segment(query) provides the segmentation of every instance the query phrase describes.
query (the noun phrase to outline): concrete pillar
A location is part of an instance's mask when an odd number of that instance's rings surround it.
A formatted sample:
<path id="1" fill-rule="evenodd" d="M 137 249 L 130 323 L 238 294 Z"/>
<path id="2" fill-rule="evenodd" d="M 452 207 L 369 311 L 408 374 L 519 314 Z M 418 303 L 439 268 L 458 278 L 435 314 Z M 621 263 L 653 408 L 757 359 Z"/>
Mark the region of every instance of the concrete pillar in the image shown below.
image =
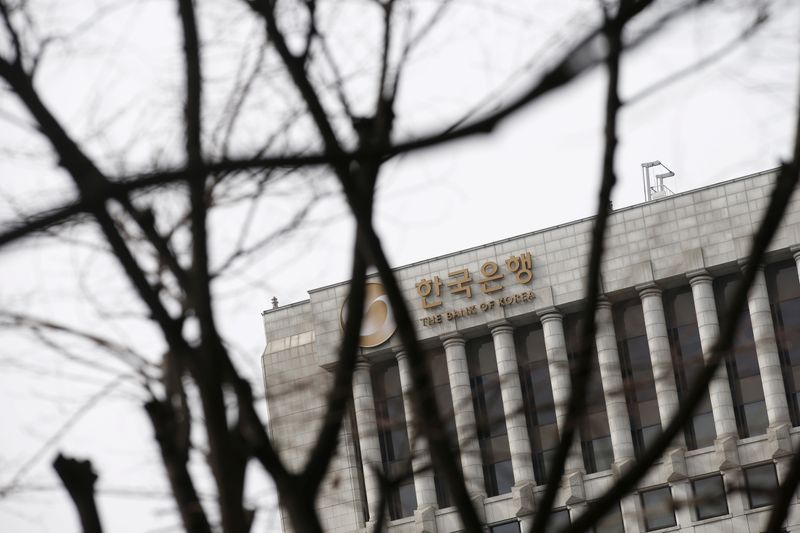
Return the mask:
<path id="1" fill-rule="evenodd" d="M 411 371 L 405 350 L 398 350 L 396 356 L 403 399 L 404 411 L 411 449 L 412 459 L 413 476 L 418 509 L 423 510 L 427 507 L 437 507 L 437 500 L 433 469 L 430 468 L 431 462 L 430 454 L 426 437 L 420 432 L 418 427 L 415 423 L 414 409 L 411 396 L 413 389 Z"/>
<path id="2" fill-rule="evenodd" d="M 369 361 L 360 357 L 356 364 L 353 379 L 353 395 L 355 416 L 358 433 L 368 510 L 370 522 L 374 522 L 378 515 L 381 495 L 379 480 L 375 474 L 376 469 L 381 472 L 382 465 L 380 445 L 377 433 L 377 425 Z"/>
<path id="3" fill-rule="evenodd" d="M 506 424 L 514 478 L 517 485 L 527 482 L 534 482 L 534 475 L 531 450 L 525 415 L 525 408 L 520 381 L 513 335 L 513 329 L 508 323 L 501 323 L 491 327 L 491 332 L 493 339 Z"/>
<path id="4" fill-rule="evenodd" d="M 671 352 L 667 330 L 662 298 L 662 290 L 652 283 L 637 287 L 641 300 L 650 357 L 653 372 L 662 428 L 665 428 L 674 417 L 679 407 L 679 400 L 671 356 Z M 685 446 L 683 433 L 679 432 L 675 439 L 675 445 Z"/>
<path id="5" fill-rule="evenodd" d="M 465 340 L 456 334 L 443 338 L 443 343 L 445 350 L 449 381 L 454 409 L 454 416 L 461 457 L 461 466 L 468 492 L 471 497 L 482 500 L 486 495 L 481 454 L 477 436 L 476 425 L 465 347 Z"/>
<path id="6" fill-rule="evenodd" d="M 559 435 L 563 435 L 566 424 L 568 407 L 571 390 L 571 384 L 570 367 L 568 359 L 563 324 L 563 316 L 557 308 L 551 307 L 539 312 L 547 356 L 550 379 L 555 407 L 556 419 Z M 578 428 L 576 426 L 574 439 L 565 467 L 565 473 L 584 471 Z"/>
<path id="7" fill-rule="evenodd" d="M 711 355 L 711 351 L 719 335 L 719 324 L 713 288 L 713 279 L 704 269 L 687 273 L 691 287 L 696 315 L 699 334 L 704 360 L 707 362 Z M 709 384 L 709 394 L 715 425 L 717 439 L 738 436 L 732 397 L 726 366 L 723 360 Z"/>
<path id="8" fill-rule="evenodd" d="M 639 509 L 639 497 L 638 493 L 632 493 L 621 498 L 620 503 L 620 508 L 623 519 L 624 529 L 625 533 L 640 533 L 644 528 L 640 527 L 640 519 L 641 513 Z"/>
<path id="9" fill-rule="evenodd" d="M 610 435 L 614 452 L 615 463 L 619 466 L 626 462 L 634 459 L 634 452 L 629 415 L 626 401 L 619 357 L 610 304 L 607 299 L 601 298 L 598 302 L 596 313 L 596 346 L 609 424 Z"/>
<path id="10" fill-rule="evenodd" d="M 790 251 L 794 252 L 793 253 L 793 257 L 795 261 L 798 271 L 798 275 L 800 278 L 800 246 L 795 246 L 790 248 Z"/>
<path id="11" fill-rule="evenodd" d="M 772 319 L 763 267 L 759 267 L 748 294 L 748 303 L 756 351 L 762 383 L 770 428 L 774 429 L 783 426 L 791 426 L 788 404 L 783 381 L 782 371 Z"/>

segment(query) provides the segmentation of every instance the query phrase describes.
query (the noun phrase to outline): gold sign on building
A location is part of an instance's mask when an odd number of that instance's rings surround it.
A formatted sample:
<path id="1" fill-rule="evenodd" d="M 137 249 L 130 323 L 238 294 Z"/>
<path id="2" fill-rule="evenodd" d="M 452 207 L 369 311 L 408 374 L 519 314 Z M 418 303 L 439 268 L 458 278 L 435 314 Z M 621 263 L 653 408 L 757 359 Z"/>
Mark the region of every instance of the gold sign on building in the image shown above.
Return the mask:
<path id="1" fill-rule="evenodd" d="M 442 287 L 443 283 L 439 276 L 433 276 L 432 281 L 424 278 L 416 283 L 417 294 L 421 297 L 422 308 L 427 310 L 438 307 L 443 305 L 442 294 Z M 490 294 L 504 288 L 502 281 L 505 277 L 497 263 L 493 261 L 485 261 L 480 268 L 480 277 L 477 281 L 482 294 Z M 532 256 L 530 252 L 526 252 L 518 256 L 512 255 L 506 259 L 505 264 L 507 271 L 515 277 L 517 283 L 525 285 L 529 284 L 533 278 L 532 271 Z M 447 273 L 450 280 L 444 283 L 453 295 L 463 295 L 471 299 L 473 294 L 472 285 L 473 279 L 467 267 Z"/>
<path id="2" fill-rule="evenodd" d="M 384 343 L 391 338 L 397 327 L 389 301 L 382 284 L 378 282 L 370 281 L 365 284 L 364 314 L 361 326 L 359 340 L 359 347 L 366 348 L 374 347 Z M 340 326 L 344 329 L 347 317 L 347 298 L 340 311 Z"/>
<path id="3" fill-rule="evenodd" d="M 533 300 L 535 296 L 532 291 L 526 291 L 507 296 L 496 296 L 492 293 L 503 290 L 508 281 L 497 262 L 489 260 L 483 263 L 479 268 L 480 275 L 475 280 L 467 267 L 448 272 L 448 279 L 444 283 L 439 276 L 432 276 L 432 279 L 423 278 L 416 283 L 416 291 L 421 300 L 421 305 L 424 310 L 429 310 L 432 314 L 419 319 L 424 327 L 490 310 L 495 308 Z M 518 255 L 511 255 L 505 261 L 505 269 L 510 280 L 512 274 L 518 284 L 527 285 L 531 283 L 533 276 L 532 256 L 529 251 Z M 481 294 L 491 295 L 493 299 L 458 309 L 443 311 L 438 308 L 444 305 L 443 294 L 443 285 L 448 288 L 451 295 L 473 298 L 473 280 L 479 288 Z"/>

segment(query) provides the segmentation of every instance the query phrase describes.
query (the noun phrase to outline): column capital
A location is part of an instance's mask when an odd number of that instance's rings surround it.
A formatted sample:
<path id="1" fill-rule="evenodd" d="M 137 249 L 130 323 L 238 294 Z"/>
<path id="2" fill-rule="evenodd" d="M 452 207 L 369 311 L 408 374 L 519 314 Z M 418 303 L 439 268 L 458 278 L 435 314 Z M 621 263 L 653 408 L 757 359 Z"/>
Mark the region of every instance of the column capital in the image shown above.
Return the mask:
<path id="1" fill-rule="evenodd" d="M 445 349 L 451 346 L 465 346 L 466 341 L 462 335 L 458 333 L 450 333 L 440 336 L 440 340 L 441 340 Z"/>
<path id="2" fill-rule="evenodd" d="M 563 314 L 557 307 L 553 306 L 549 306 L 544 308 L 537 311 L 537 314 L 541 322 L 543 323 L 554 320 L 558 320 L 559 321 L 563 320 Z"/>
<path id="3" fill-rule="evenodd" d="M 487 324 L 489 328 L 492 335 L 494 336 L 505 332 L 509 333 L 513 333 L 513 327 L 508 321 L 504 320 L 497 320 L 499 321 L 494 321 Z"/>
<path id="4" fill-rule="evenodd" d="M 705 268 L 688 271 L 685 275 L 689 279 L 691 287 L 697 284 L 713 283 L 713 278 L 710 274 Z"/>
<path id="5" fill-rule="evenodd" d="M 407 350 L 403 347 L 398 347 L 394 349 L 393 348 L 393 352 L 395 356 L 395 358 L 399 361 L 408 359 L 407 358 Z"/>
<path id="6" fill-rule="evenodd" d="M 789 250 L 793 255 L 793 257 L 796 261 L 800 261 L 800 245 L 797 245 L 790 247 Z"/>
<path id="7" fill-rule="evenodd" d="M 360 370 L 369 370 L 371 365 L 368 359 L 362 355 L 358 355 L 356 358 L 355 369 Z"/>
<path id="8" fill-rule="evenodd" d="M 652 281 L 639 285 L 635 286 L 635 288 L 643 300 L 646 297 L 655 296 L 659 296 L 662 294 L 662 290 Z"/>
<path id="9" fill-rule="evenodd" d="M 597 309 L 610 309 L 611 307 L 611 303 L 605 294 L 599 294 L 597 300 L 597 306 L 596 304 Z"/>

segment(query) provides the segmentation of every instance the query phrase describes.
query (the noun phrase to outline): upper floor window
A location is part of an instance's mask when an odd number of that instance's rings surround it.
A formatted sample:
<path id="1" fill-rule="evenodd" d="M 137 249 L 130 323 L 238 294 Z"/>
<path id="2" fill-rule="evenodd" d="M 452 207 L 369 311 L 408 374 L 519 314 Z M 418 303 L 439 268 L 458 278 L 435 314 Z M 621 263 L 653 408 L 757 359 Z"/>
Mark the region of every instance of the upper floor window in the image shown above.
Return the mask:
<path id="1" fill-rule="evenodd" d="M 444 350 L 440 348 L 429 352 L 427 358 L 429 364 L 436 403 L 444 425 L 445 433 L 448 439 L 449 448 L 454 457 L 460 458 L 457 433 L 446 358 Z M 452 506 L 452 496 L 444 481 L 444 476 L 439 474 L 439 467 L 434 465 L 434 478 L 437 495 L 437 502 L 440 509 Z"/>
<path id="2" fill-rule="evenodd" d="M 768 425 L 766 407 L 748 306 L 744 307 L 738 320 L 731 349 L 725 355 L 726 365 L 732 393 L 738 431 L 741 438 L 765 433 Z M 717 278 L 714 282 L 716 300 L 720 323 L 725 319 L 724 315 L 731 301 L 741 277 L 738 273 Z"/>
<path id="3" fill-rule="evenodd" d="M 691 288 L 682 287 L 664 293 L 664 303 L 665 315 L 672 355 L 673 366 L 675 373 L 678 395 L 682 399 L 695 379 L 705 367 Z M 706 390 L 701 401 L 684 429 L 687 447 L 691 450 L 713 445 L 716 434 L 708 389 Z"/>
<path id="4" fill-rule="evenodd" d="M 510 492 L 514 481 L 506 422 L 492 336 L 486 336 L 469 341 L 466 346 L 468 364 L 477 428 L 477 433 L 483 462 L 485 484 L 488 497 Z"/>
<path id="5" fill-rule="evenodd" d="M 619 302 L 612 307 L 626 398 L 630 419 L 635 453 L 639 455 L 661 432 L 660 414 L 657 401 L 655 385 L 645 327 L 641 301 L 637 298 Z"/>
<path id="6" fill-rule="evenodd" d="M 800 281 L 798 281 L 798 270 L 795 261 L 788 261 L 767 266 L 765 273 L 775 329 L 777 343 L 779 348 L 792 425 L 796 426 L 800 425 Z"/>
<path id="7" fill-rule="evenodd" d="M 384 471 L 389 478 L 402 478 L 403 480 L 388 496 L 388 504 L 390 519 L 412 516 L 417 503 L 415 493 L 413 476 L 409 469 L 410 450 L 397 360 L 392 360 L 372 366 L 372 377 L 378 434 Z"/>
<path id="8" fill-rule="evenodd" d="M 525 402 L 525 411 L 534 462 L 534 472 L 538 482 L 542 483 L 546 480 L 547 466 L 559 442 L 559 437 L 556 419 L 555 408 L 543 331 L 541 323 L 517 328 L 514 335 L 523 395 Z"/>
<path id="9" fill-rule="evenodd" d="M 590 375 L 586 391 L 586 410 L 579 427 L 584 464 L 587 474 L 610 469 L 614 459 L 603 388 L 594 339 L 589 342 L 590 352 Z M 567 353 L 571 366 L 575 367 L 580 349 L 580 337 L 582 330 L 582 320 L 579 314 L 573 314 L 565 317 L 564 328 Z"/>

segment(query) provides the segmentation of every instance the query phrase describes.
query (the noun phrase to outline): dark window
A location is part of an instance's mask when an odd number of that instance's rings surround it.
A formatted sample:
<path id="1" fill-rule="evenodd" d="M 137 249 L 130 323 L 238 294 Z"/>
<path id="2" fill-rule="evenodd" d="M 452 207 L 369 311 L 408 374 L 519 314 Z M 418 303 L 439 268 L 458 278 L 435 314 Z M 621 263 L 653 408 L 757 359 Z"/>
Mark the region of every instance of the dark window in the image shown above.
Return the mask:
<path id="1" fill-rule="evenodd" d="M 756 508 L 766 506 L 772 504 L 778 488 L 778 481 L 774 463 L 770 463 L 744 469 L 746 487 L 750 508 Z"/>
<path id="2" fill-rule="evenodd" d="M 610 469 L 614 460 L 604 394 L 601 379 L 595 343 L 593 338 L 590 342 L 590 374 L 586 392 L 586 414 L 581 420 L 579 427 L 584 464 L 587 474 Z M 580 348 L 579 342 L 582 329 L 582 321 L 578 314 L 566 316 L 564 323 L 564 328 L 567 353 L 571 366 L 575 368 Z"/>
<path id="3" fill-rule="evenodd" d="M 643 511 L 646 531 L 652 531 L 676 525 L 676 521 L 673 502 L 669 486 L 646 491 L 640 493 L 642 507 Z"/>
<path id="4" fill-rule="evenodd" d="M 794 261 L 788 261 L 768 266 L 765 271 L 777 341 L 783 370 L 784 382 L 793 427 L 800 425 L 800 285 L 797 267 Z"/>
<path id="5" fill-rule="evenodd" d="M 442 348 L 428 353 L 428 357 L 436 402 L 444 424 L 444 430 L 448 440 L 448 445 L 451 452 L 460 462 L 460 458 L 450 385 L 446 359 L 446 354 Z M 437 494 L 437 502 L 440 509 L 448 507 L 453 505 L 452 495 L 444 482 L 444 477 L 440 472 L 438 466 L 434 466 L 434 477 Z"/>
<path id="6" fill-rule="evenodd" d="M 353 443 L 356 465 L 363 465 L 360 448 L 360 443 L 355 414 L 354 402 L 351 396 L 348 409 L 348 416 Z M 359 493 L 361 504 L 362 515 L 366 523 L 370 519 L 367 501 L 364 473 L 362 468 L 357 468 L 358 477 Z"/>
<path id="7" fill-rule="evenodd" d="M 481 451 L 487 495 L 493 496 L 510 492 L 514 482 L 506 423 L 492 337 L 489 336 L 471 340 L 466 346 L 471 388 L 476 419 L 478 439 Z"/>
<path id="8" fill-rule="evenodd" d="M 546 531 L 557 533 L 565 530 L 570 524 L 570 517 L 568 509 L 565 508 L 552 511 L 549 523 Z"/>
<path id="9" fill-rule="evenodd" d="M 410 454 L 398 365 L 396 359 L 372 366 L 372 376 L 377 423 L 384 472 L 391 478 L 403 480 L 399 486 L 388 495 L 388 502 L 389 513 L 392 520 L 413 515 L 416 504 L 413 476 L 409 471 L 410 463 Z"/>
<path id="10" fill-rule="evenodd" d="M 612 506 L 607 514 L 600 518 L 590 531 L 593 533 L 624 533 L 624 527 L 622 513 L 619 504 Z"/>
<path id="11" fill-rule="evenodd" d="M 696 512 L 698 520 L 701 520 L 728 514 L 728 510 L 726 494 L 722 476 L 720 475 L 715 475 L 709 477 L 693 480 L 692 485 Z"/>
<path id="12" fill-rule="evenodd" d="M 678 396 L 682 400 L 693 382 L 704 368 L 704 363 L 691 287 L 683 287 L 664 293 L 665 315 L 669 337 L 676 380 Z M 687 447 L 691 450 L 713 445 L 716 434 L 708 390 L 706 390 L 697 408 L 684 429 Z"/>
<path id="13" fill-rule="evenodd" d="M 519 522 L 515 521 L 489 526 L 490 533 L 520 533 L 520 529 Z"/>
<path id="14" fill-rule="evenodd" d="M 764 434 L 768 425 L 767 413 L 748 307 L 744 307 L 738 321 L 731 349 L 725 355 L 726 365 L 732 393 L 738 431 L 741 438 Z M 725 319 L 724 314 L 732 299 L 740 278 L 738 273 L 715 279 L 714 285 L 720 324 Z"/>
<path id="15" fill-rule="evenodd" d="M 536 479 L 541 485 L 546 479 L 548 462 L 558 446 L 559 440 L 554 403 L 543 331 L 541 323 L 519 328 L 515 331 L 515 342 L 525 408 L 528 430 L 534 462 L 534 471 Z"/>
<path id="16" fill-rule="evenodd" d="M 615 304 L 613 308 L 614 323 L 622 369 L 623 381 L 630 419 L 635 452 L 637 456 L 661 433 L 660 415 L 657 400 L 654 380 L 641 303 L 640 299 L 632 299 Z"/>

